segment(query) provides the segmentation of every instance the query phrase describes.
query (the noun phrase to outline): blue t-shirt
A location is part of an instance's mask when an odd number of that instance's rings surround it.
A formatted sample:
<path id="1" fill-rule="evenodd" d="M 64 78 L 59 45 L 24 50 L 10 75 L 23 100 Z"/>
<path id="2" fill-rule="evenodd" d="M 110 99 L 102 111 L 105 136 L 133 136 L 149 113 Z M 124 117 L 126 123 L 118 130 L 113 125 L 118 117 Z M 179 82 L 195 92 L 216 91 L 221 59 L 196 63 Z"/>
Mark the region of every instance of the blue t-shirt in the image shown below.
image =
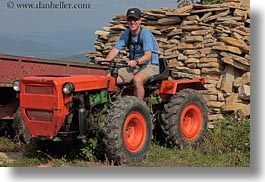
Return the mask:
<path id="1" fill-rule="evenodd" d="M 144 55 L 145 52 L 149 52 L 150 50 L 152 53 L 152 59 L 144 64 L 158 64 L 158 46 L 156 40 L 151 32 L 147 29 L 142 28 L 141 33 L 139 34 L 136 36 L 131 35 L 130 54 L 130 59 L 136 59 L 139 58 Z M 124 49 L 127 45 L 129 37 L 129 33 L 130 31 L 131 30 L 127 29 L 121 35 L 115 46 L 118 50 L 120 50 Z M 140 34 L 140 43 L 137 44 L 138 38 L 138 37 Z"/>

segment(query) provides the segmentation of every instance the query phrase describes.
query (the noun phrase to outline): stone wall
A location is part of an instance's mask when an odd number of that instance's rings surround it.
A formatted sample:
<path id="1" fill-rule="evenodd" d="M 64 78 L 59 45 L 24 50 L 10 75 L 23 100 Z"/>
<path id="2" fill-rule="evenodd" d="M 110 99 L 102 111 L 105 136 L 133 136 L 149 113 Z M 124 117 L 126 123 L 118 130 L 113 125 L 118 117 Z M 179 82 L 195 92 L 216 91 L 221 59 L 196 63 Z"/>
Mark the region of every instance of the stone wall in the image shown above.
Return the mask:
<path id="1" fill-rule="evenodd" d="M 182 78 L 203 77 L 207 80 L 205 85 L 208 90 L 204 92 L 204 96 L 207 101 L 209 109 L 208 117 L 210 121 L 223 118 L 225 114 L 234 114 L 235 118 L 240 118 L 250 116 L 250 13 L 248 8 L 246 8 L 239 3 L 231 2 L 221 4 L 203 5 L 198 4 L 187 6 L 177 10 L 166 8 L 143 10 L 143 15 L 142 26 L 151 30 L 155 37 L 159 45 L 159 49 L 160 57 L 166 57 L 172 78 Z M 121 32 L 127 28 L 125 14 L 121 14 L 113 18 L 110 24 L 95 32 L 98 37 L 94 45 L 95 51 L 88 52 L 87 56 L 91 59 L 95 61 L 104 59 L 118 39 Z M 127 50 L 122 50 L 117 59 L 128 60 L 128 54 Z"/>

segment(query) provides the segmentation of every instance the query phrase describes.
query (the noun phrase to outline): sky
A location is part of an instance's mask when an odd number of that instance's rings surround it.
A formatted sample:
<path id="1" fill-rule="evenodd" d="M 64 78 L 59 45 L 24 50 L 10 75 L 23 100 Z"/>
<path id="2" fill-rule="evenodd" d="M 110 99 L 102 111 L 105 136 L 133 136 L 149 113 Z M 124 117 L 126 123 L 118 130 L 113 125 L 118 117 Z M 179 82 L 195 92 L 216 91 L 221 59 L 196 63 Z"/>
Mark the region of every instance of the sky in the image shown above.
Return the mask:
<path id="1" fill-rule="evenodd" d="M 176 0 L 95 0 L 60 0 L 52 1 L 53 5 L 62 3 L 66 4 L 65 9 L 45 9 L 45 4 L 50 4 L 51 0 L 0 0 L 0 36 L 11 38 L 18 40 L 31 40 L 49 45 L 66 51 L 70 54 L 76 54 L 93 49 L 93 44 L 96 39 L 95 31 L 105 26 L 118 14 L 125 14 L 128 8 L 135 7 L 146 10 L 154 8 L 168 7 L 176 10 L 177 5 Z M 75 9 L 66 9 L 68 3 L 77 4 L 84 4 L 88 5 L 83 8 Z M 36 7 L 35 9 L 25 8 L 23 9 L 18 7 L 25 3 L 32 4 Z"/>
<path id="2" fill-rule="evenodd" d="M 16 4 L 31 3 L 39 4 L 40 1 L 42 5 L 52 2 L 49 0 L 11 0 L 1 0 L 0 5 L 0 18 L 1 26 L 0 33 L 13 33 L 38 32 L 49 32 L 58 31 L 71 30 L 79 28 L 86 28 L 90 26 L 97 27 L 99 28 L 111 20 L 114 16 L 118 14 L 125 13 L 128 8 L 133 6 L 138 7 L 144 9 L 149 9 L 154 8 L 167 7 L 176 8 L 176 0 L 106 0 L 60 0 L 52 1 L 54 4 L 62 2 L 66 4 L 68 3 L 89 4 L 90 8 L 72 9 L 20 9 L 16 8 Z M 10 2 L 14 2 L 14 8 L 9 8 L 7 7 Z"/>

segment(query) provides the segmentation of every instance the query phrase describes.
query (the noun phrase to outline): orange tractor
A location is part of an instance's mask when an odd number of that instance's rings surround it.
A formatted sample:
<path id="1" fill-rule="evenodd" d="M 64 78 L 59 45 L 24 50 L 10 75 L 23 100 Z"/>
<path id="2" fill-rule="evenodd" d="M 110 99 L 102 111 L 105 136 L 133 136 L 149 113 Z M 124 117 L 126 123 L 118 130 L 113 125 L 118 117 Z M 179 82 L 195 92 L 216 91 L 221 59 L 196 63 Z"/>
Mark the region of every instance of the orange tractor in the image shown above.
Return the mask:
<path id="1" fill-rule="evenodd" d="M 153 135 L 154 125 L 159 125 L 162 130 L 165 137 L 165 141 L 171 144 L 180 146 L 191 145 L 196 145 L 201 141 L 202 135 L 207 126 L 207 107 L 201 95 L 197 90 L 204 90 L 204 79 L 200 78 L 171 80 L 168 79 L 169 73 L 165 59 L 160 58 L 160 74 L 153 77 L 145 84 L 145 96 L 144 100 L 140 100 L 133 95 L 133 84 L 120 85 L 116 85 L 117 72 L 119 68 L 128 66 L 126 62 L 111 61 L 111 62 L 102 61 L 96 62 L 104 68 L 108 67 L 110 72 L 110 76 L 101 75 L 39 76 L 29 76 L 22 79 L 14 84 L 20 92 L 20 106 L 21 120 L 25 125 L 23 126 L 24 130 L 21 134 L 25 140 L 40 138 L 44 140 L 60 141 L 79 140 L 85 143 L 88 139 L 88 132 L 92 130 L 101 130 L 103 133 L 103 141 L 107 158 L 117 164 L 134 162 L 143 160 L 149 148 Z"/>

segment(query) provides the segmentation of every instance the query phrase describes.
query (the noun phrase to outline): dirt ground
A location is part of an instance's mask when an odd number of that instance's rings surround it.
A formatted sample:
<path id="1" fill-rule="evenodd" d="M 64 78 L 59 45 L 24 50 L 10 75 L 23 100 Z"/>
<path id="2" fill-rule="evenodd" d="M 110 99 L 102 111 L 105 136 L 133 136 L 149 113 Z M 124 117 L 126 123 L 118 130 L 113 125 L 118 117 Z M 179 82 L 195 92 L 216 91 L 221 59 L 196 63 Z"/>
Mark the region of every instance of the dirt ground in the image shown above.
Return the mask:
<path id="1" fill-rule="evenodd" d="M 22 154 L 23 156 L 22 152 L 0 152 L 0 164 L 4 163 L 5 162 L 11 162 L 22 158 Z"/>

